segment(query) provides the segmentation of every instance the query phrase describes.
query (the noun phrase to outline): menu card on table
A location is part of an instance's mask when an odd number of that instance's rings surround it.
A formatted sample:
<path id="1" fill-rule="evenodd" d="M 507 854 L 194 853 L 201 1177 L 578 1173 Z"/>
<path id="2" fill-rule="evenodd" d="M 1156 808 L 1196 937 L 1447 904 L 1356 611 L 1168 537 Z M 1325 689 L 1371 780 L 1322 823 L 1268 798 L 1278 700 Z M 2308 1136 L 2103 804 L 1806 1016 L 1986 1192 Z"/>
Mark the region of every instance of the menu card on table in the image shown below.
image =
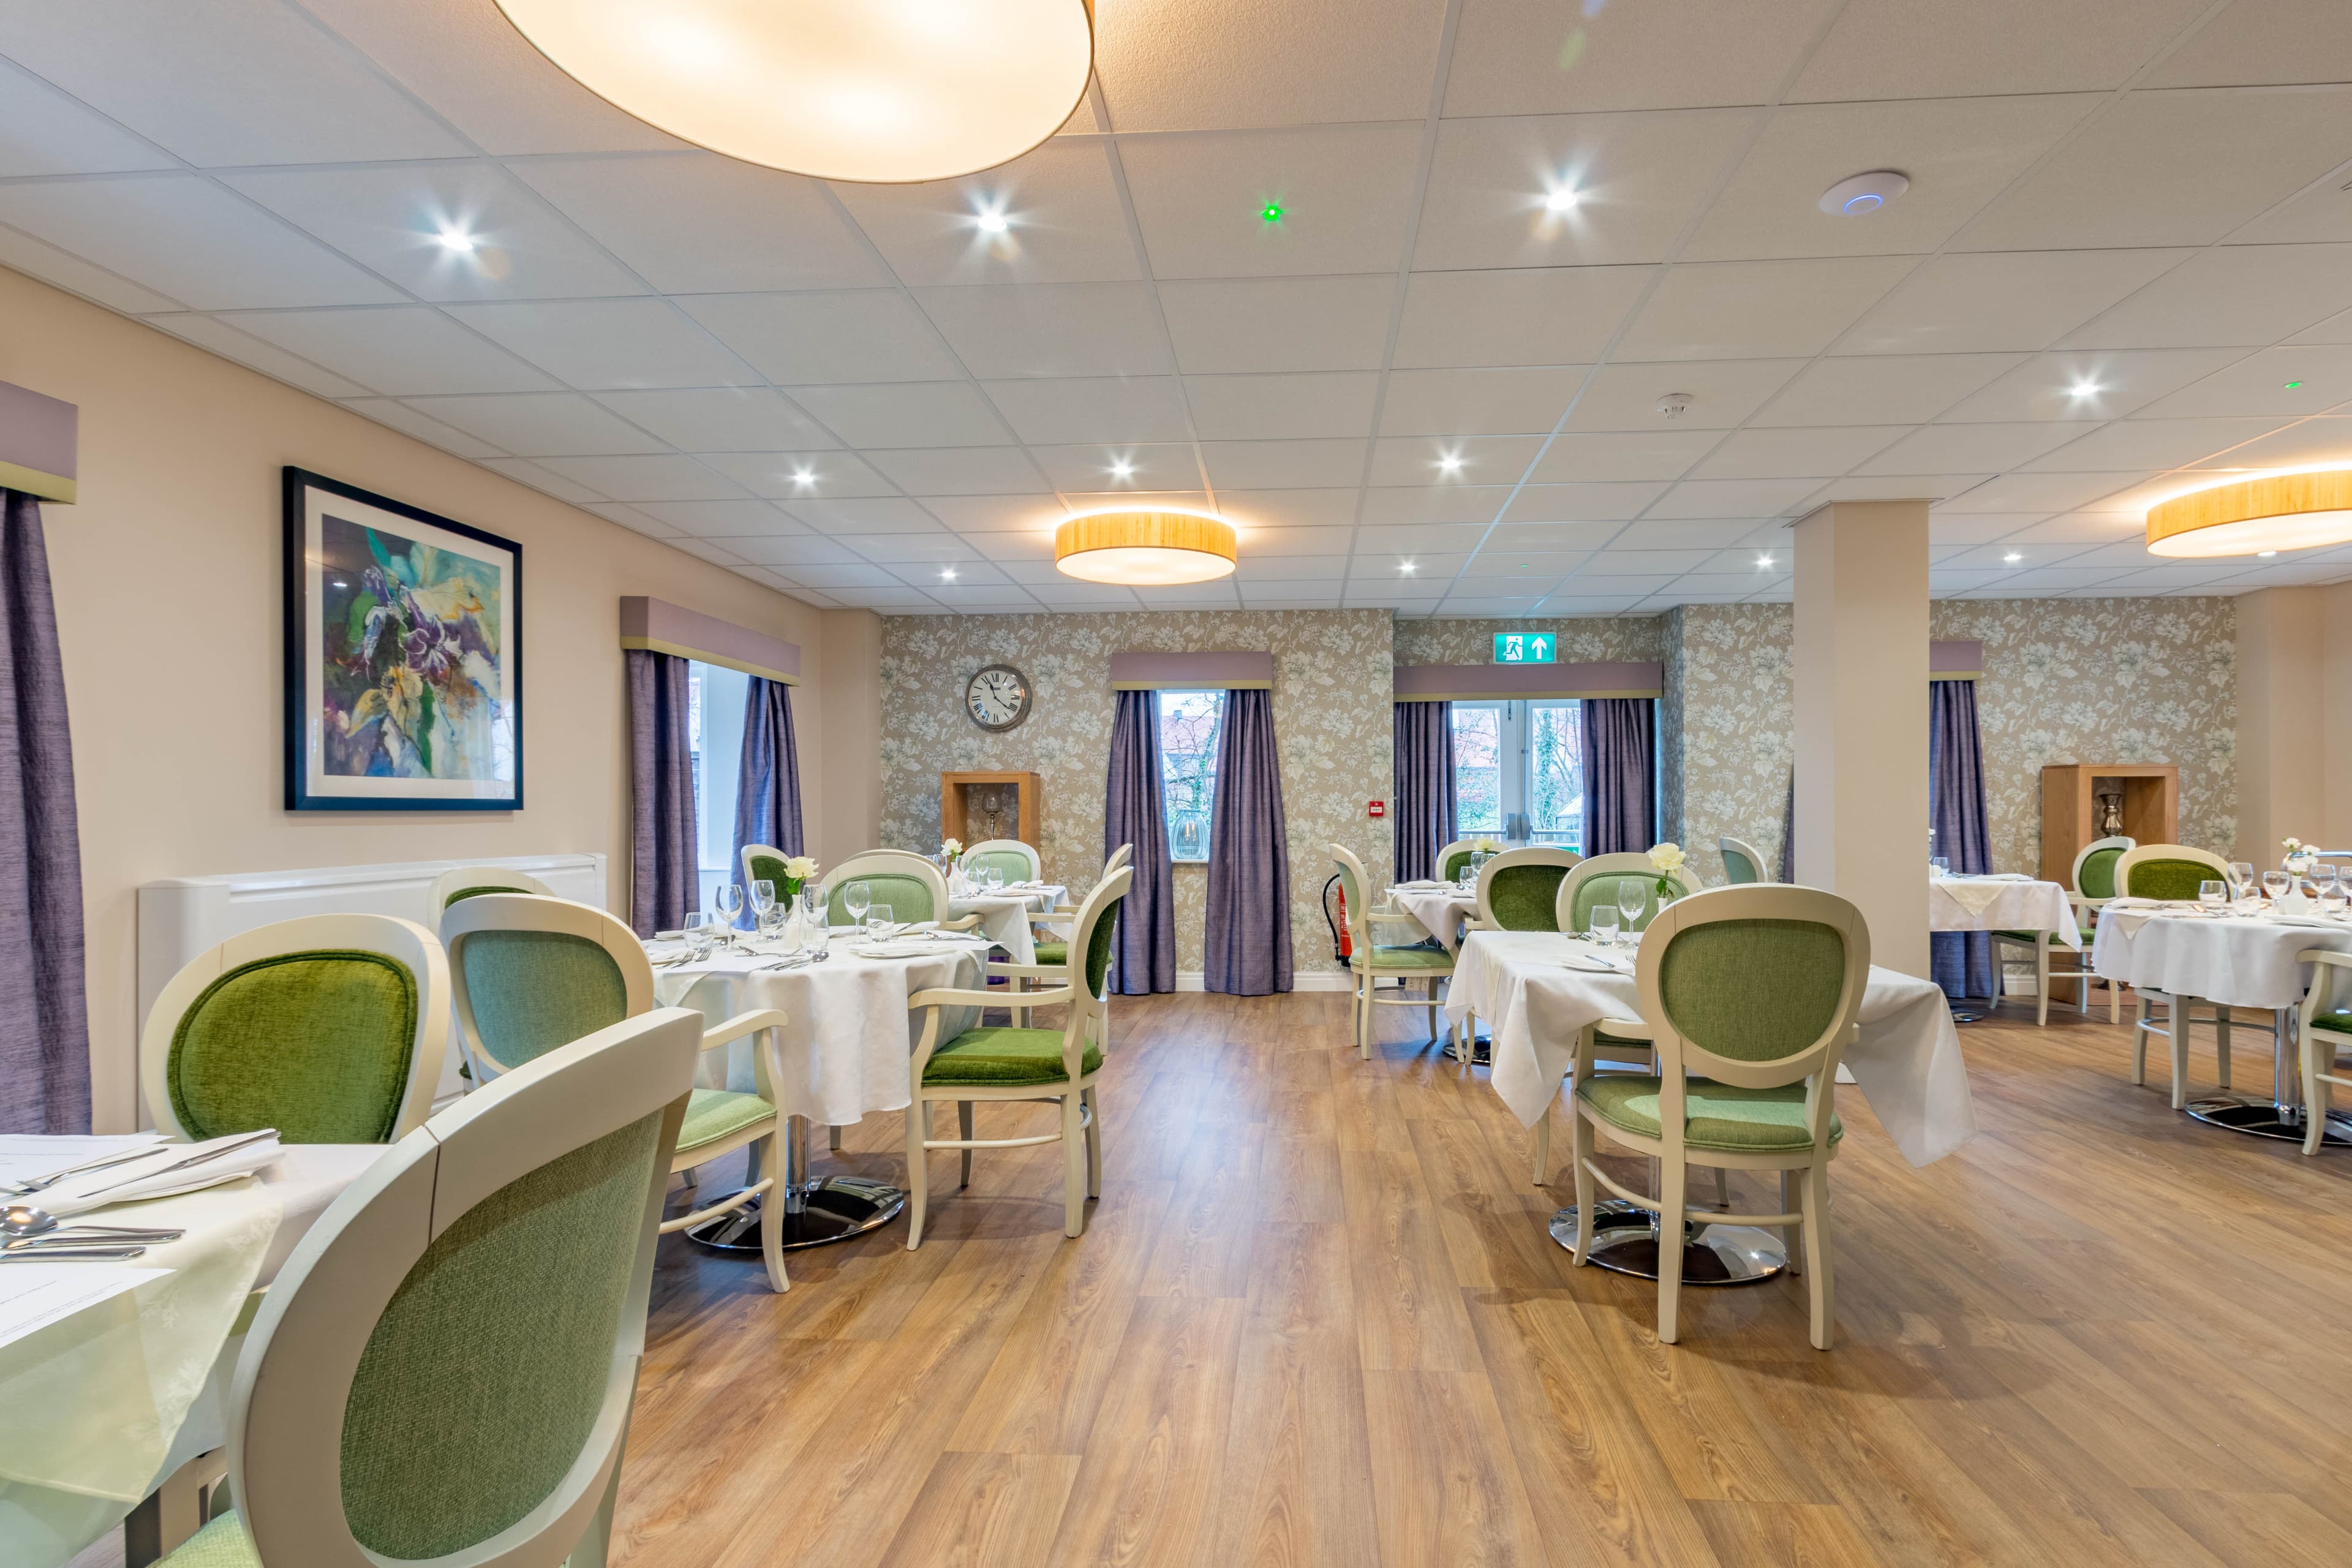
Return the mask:
<path id="1" fill-rule="evenodd" d="M 4 1347 L 76 1313 L 173 1271 L 169 1269 L 85 1262 L 41 1263 L 11 1261 L 0 1267 L 0 1347 Z"/>

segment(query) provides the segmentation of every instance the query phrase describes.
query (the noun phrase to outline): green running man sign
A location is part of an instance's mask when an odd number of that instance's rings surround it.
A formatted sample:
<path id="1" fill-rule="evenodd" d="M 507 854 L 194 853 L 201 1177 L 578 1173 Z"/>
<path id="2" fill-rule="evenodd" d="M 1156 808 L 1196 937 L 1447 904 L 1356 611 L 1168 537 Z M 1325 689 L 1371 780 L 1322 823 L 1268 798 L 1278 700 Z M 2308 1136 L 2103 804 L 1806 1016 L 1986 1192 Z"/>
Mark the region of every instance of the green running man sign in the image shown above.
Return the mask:
<path id="1" fill-rule="evenodd" d="M 1555 663 L 1556 638 L 1549 633 L 1495 633 L 1493 662 L 1499 664 Z"/>

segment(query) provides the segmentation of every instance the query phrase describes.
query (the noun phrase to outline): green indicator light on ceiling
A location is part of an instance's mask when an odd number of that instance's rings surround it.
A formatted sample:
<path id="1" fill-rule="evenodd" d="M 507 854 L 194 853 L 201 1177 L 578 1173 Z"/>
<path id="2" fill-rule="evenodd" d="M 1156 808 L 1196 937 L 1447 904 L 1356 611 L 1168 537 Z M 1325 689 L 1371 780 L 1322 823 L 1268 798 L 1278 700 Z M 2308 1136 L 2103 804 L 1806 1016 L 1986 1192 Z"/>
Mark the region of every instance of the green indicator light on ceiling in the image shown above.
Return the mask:
<path id="1" fill-rule="evenodd" d="M 1280 222 L 1285 215 L 1284 209 L 1276 204 L 1269 202 L 1261 209 L 1261 217 L 1267 225 Z"/>
<path id="2" fill-rule="evenodd" d="M 2300 381 L 2292 381 L 2284 384 L 2285 390 L 2294 390 L 2301 388 L 2305 384 Z"/>

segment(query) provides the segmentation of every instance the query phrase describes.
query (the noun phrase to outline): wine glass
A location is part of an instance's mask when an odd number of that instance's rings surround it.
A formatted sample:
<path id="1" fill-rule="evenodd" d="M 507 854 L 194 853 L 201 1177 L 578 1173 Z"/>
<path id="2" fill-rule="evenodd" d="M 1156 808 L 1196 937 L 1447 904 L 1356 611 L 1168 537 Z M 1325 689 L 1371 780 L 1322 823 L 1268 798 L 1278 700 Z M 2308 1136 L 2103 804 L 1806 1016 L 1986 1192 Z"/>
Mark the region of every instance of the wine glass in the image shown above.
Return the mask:
<path id="1" fill-rule="evenodd" d="M 684 935 L 688 948 L 689 962 L 698 963 L 707 961 L 710 955 L 717 932 L 709 915 L 703 911 L 696 910 L 686 913 L 683 921 Z"/>
<path id="2" fill-rule="evenodd" d="M 2340 918 L 2345 914 L 2348 901 L 2352 901 L 2352 889 L 2347 889 L 2340 879 L 2327 885 L 2318 895 L 2318 910 L 2321 914 L 2333 918 Z"/>
<path id="3" fill-rule="evenodd" d="M 2249 896 L 2256 882 L 2253 865 L 2250 862 L 2236 861 L 2230 863 L 2230 871 L 2232 881 L 2241 897 Z"/>
<path id="4" fill-rule="evenodd" d="M 991 896 L 1002 896 L 1004 881 L 1004 875 L 1001 867 L 992 866 L 984 869 L 984 888 Z"/>
<path id="5" fill-rule="evenodd" d="M 828 912 L 824 889 L 812 883 L 804 883 L 800 894 L 803 929 L 808 950 L 814 953 L 823 953 L 829 946 Z"/>
<path id="6" fill-rule="evenodd" d="M 2229 890 L 2227 882 L 2217 879 L 2207 879 L 2200 882 L 2199 900 L 2207 913 L 2216 915 L 2222 913 L 2227 903 Z"/>
<path id="7" fill-rule="evenodd" d="M 1622 926 L 1629 937 L 1635 934 L 1649 903 L 1650 890 L 1643 881 L 1636 878 L 1627 877 L 1619 879 L 1616 892 L 1616 904 L 1622 917 Z"/>
<path id="8" fill-rule="evenodd" d="M 852 925 L 862 925 L 872 904 L 872 896 L 869 885 L 862 881 L 849 883 L 843 895 L 843 905 Z"/>
<path id="9" fill-rule="evenodd" d="M 1951 876 L 1948 858 L 1938 857 L 1930 858 L 1931 877 L 1937 879 L 1943 879 Z"/>
<path id="10" fill-rule="evenodd" d="M 1590 912 L 1590 935 L 1593 941 L 1604 946 L 1615 944 L 1619 928 L 1620 911 L 1614 904 L 1601 903 L 1594 906 Z"/>
<path id="11" fill-rule="evenodd" d="M 2273 870 L 2263 872 L 2261 879 L 2262 888 L 2273 905 L 2285 895 L 2291 884 L 2291 878 L 2284 871 Z"/>
<path id="12" fill-rule="evenodd" d="M 735 929 L 745 904 L 744 890 L 740 884 L 727 883 L 715 889 L 714 901 L 722 919 L 721 941 L 730 942 L 734 940 Z"/>
<path id="13" fill-rule="evenodd" d="M 751 900 L 754 912 L 755 928 L 763 935 L 768 935 L 777 903 L 775 885 L 772 879 L 759 878 L 751 884 Z"/>
<path id="14" fill-rule="evenodd" d="M 2305 875 L 2314 897 L 2324 897 L 2337 886 L 2339 879 L 2338 868 L 2332 863 L 2321 862 L 2315 865 Z"/>
<path id="15" fill-rule="evenodd" d="M 894 922 L 892 906 L 886 904 L 871 904 L 866 925 L 866 933 L 869 939 L 878 939 L 887 935 Z"/>

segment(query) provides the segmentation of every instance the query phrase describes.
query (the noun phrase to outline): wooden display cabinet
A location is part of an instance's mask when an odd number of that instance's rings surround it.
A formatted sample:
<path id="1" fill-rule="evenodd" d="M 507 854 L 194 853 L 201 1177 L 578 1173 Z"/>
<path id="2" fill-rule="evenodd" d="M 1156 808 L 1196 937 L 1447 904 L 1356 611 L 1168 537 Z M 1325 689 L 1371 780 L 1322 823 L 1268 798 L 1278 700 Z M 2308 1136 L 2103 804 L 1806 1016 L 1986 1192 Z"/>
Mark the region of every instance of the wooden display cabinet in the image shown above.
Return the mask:
<path id="1" fill-rule="evenodd" d="M 2174 764 L 2047 764 L 2042 773 L 2041 878 L 2071 888 L 2072 865 L 2084 845 L 2105 836 L 2097 826 L 2101 794 L 2120 793 L 2123 821 L 2119 831 L 2144 845 L 2178 843 L 2179 768 Z"/>
<path id="2" fill-rule="evenodd" d="M 962 772 L 941 773 L 942 837 L 955 838 L 967 846 L 992 838 L 1015 838 L 1033 847 L 1040 845 L 1042 808 L 1040 775 L 1033 772 Z"/>

